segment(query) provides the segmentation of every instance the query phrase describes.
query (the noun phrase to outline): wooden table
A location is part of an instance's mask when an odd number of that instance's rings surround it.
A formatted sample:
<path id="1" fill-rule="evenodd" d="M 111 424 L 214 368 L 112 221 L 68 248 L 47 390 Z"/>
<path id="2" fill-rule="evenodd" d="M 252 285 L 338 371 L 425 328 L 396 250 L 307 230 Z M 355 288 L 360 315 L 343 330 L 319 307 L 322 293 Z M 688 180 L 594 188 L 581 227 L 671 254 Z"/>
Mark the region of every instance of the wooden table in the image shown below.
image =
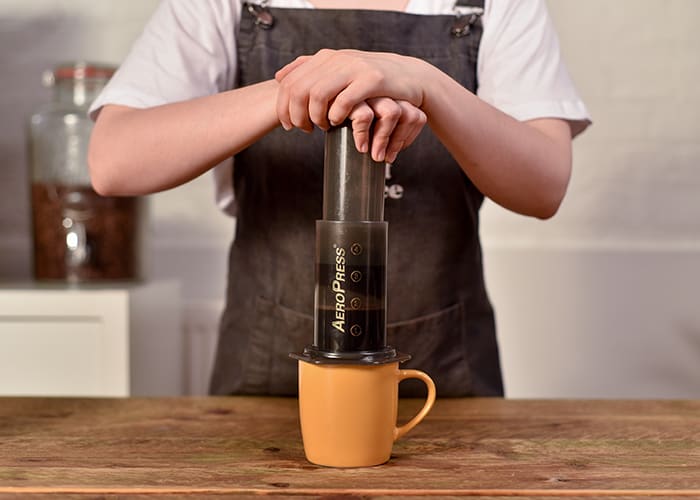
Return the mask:
<path id="1" fill-rule="evenodd" d="M 388 464 L 371 468 L 337 469 L 313 466 L 304 459 L 295 399 L 233 397 L 225 398 L 135 399 L 66 399 L 0 398 L 0 497 L 57 494 L 64 496 L 124 496 L 245 495 L 321 496 L 352 495 L 367 497 L 423 496 L 522 497 L 632 497 L 655 496 L 700 497 L 700 401 L 553 401 L 478 399 L 439 400 L 425 421 L 395 445 L 393 457 Z M 404 420 L 416 410 L 420 401 L 402 401 L 400 413 Z"/>

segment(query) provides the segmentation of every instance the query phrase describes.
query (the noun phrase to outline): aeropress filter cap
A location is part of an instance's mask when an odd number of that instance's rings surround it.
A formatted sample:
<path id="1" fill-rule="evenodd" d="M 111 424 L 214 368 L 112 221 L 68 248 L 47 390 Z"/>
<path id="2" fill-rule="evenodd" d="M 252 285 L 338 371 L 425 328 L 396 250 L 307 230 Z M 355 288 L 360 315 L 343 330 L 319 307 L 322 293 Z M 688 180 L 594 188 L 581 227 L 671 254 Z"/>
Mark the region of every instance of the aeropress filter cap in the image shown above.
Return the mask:
<path id="1" fill-rule="evenodd" d="M 384 219 L 385 164 L 373 161 L 369 153 L 360 153 L 355 147 L 350 122 L 330 129 L 325 138 L 323 207 L 323 219 L 316 222 L 316 268 L 314 342 L 305 348 L 303 354 L 291 353 L 292 358 L 314 363 L 361 364 L 380 364 L 407 360 L 411 356 L 399 353 L 387 344 L 386 325 L 386 290 L 387 224 Z"/>

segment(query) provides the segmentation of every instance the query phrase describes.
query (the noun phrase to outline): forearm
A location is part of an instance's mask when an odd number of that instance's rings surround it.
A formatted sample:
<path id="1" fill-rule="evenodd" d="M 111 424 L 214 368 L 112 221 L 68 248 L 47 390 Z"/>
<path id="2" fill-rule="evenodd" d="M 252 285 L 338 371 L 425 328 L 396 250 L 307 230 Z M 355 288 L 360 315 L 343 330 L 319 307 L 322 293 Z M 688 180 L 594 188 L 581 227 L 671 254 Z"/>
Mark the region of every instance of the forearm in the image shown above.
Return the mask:
<path id="1" fill-rule="evenodd" d="M 88 160 L 93 185 L 98 192 L 107 195 L 140 195 L 168 189 L 189 181 L 251 144 L 279 125 L 275 108 L 278 83 L 273 80 L 210 96 L 144 109 L 137 109 L 118 106 L 106 106 L 99 115 L 91 137 Z"/>
<path id="2" fill-rule="evenodd" d="M 529 122 L 520 122 L 484 102 L 443 73 L 431 70 L 432 74 L 424 93 L 423 109 L 428 117 L 428 124 L 479 190 L 486 196 L 506 208 L 521 214 L 544 218 L 551 217 L 557 210 L 565 194 L 571 171 L 571 140 L 569 126 L 565 121 L 548 119 Z"/>

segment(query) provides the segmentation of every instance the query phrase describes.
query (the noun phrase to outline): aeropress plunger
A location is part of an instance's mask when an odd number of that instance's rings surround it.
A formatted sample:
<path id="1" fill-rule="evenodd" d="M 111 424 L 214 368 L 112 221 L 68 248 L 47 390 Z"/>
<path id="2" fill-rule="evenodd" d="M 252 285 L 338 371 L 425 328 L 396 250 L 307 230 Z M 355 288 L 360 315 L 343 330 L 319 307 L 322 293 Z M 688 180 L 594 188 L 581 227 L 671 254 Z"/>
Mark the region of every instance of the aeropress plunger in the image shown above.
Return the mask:
<path id="1" fill-rule="evenodd" d="M 330 129 L 326 134 L 324 165 L 323 220 L 316 221 L 316 267 L 314 341 L 300 354 L 290 354 L 293 358 L 312 363 L 379 364 L 408 360 L 411 356 L 399 353 L 387 344 L 386 325 L 386 298 L 387 222 L 383 221 L 384 214 L 385 164 L 373 161 L 369 153 L 359 153 L 355 146 L 350 123 Z"/>

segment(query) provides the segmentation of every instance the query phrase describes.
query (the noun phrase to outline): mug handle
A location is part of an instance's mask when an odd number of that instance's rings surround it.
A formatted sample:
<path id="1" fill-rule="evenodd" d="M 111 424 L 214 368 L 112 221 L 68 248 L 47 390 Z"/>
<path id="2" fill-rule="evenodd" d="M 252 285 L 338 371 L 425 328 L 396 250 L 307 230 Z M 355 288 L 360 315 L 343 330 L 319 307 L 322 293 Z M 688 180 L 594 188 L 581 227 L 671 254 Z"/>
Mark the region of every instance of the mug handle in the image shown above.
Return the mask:
<path id="1" fill-rule="evenodd" d="M 423 407 L 409 422 L 399 427 L 394 427 L 394 440 L 396 440 L 403 436 L 419 423 L 428 413 L 432 408 L 435 401 L 436 393 L 434 382 L 432 380 L 427 374 L 421 371 L 409 369 L 410 370 L 398 370 L 398 381 L 399 383 L 405 379 L 414 378 L 421 380 L 426 384 L 428 391 L 427 398 Z"/>

